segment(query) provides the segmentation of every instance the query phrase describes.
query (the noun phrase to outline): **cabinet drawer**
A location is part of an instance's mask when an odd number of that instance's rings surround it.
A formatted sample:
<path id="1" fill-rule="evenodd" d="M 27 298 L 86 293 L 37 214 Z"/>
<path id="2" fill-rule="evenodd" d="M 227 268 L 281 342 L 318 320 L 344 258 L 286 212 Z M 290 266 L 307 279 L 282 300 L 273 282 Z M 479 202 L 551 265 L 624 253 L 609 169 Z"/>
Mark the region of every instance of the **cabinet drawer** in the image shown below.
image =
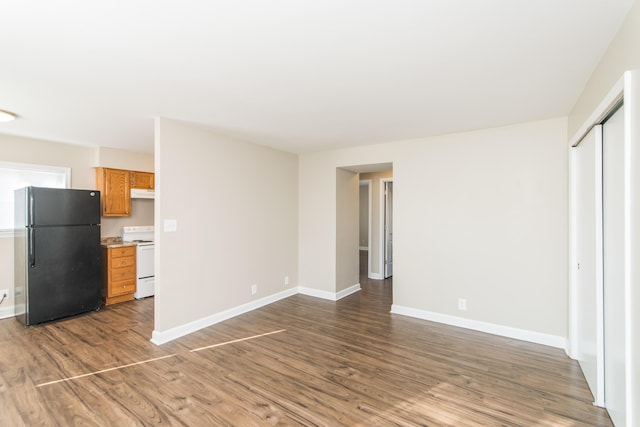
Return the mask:
<path id="1" fill-rule="evenodd" d="M 113 282 L 125 280 L 130 279 L 136 279 L 136 266 L 134 265 L 118 268 L 113 268 L 111 271 L 111 281 Z"/>
<path id="2" fill-rule="evenodd" d="M 135 265 L 135 258 L 133 257 L 120 257 L 118 258 L 113 258 L 111 264 L 112 268 L 118 268 L 127 267 Z"/>
<path id="3" fill-rule="evenodd" d="M 135 291 L 136 282 L 135 278 L 130 280 L 125 280 L 116 282 L 112 282 L 108 290 L 108 296 L 111 297 L 125 294 L 134 293 Z"/>
<path id="4" fill-rule="evenodd" d="M 109 252 L 110 255 L 112 259 L 115 258 L 123 257 L 128 256 L 134 256 L 136 252 L 136 247 L 137 246 L 133 245 L 132 246 L 128 246 L 115 248 L 111 248 Z"/>

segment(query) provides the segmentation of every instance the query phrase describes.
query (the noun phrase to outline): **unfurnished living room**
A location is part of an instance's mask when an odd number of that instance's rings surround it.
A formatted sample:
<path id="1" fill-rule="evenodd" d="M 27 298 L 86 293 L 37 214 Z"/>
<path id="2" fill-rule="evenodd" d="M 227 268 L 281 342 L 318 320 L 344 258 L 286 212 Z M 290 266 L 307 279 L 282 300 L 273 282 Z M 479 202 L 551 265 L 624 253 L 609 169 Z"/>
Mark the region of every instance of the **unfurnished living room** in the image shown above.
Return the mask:
<path id="1" fill-rule="evenodd" d="M 576 0 L 515 2 L 511 0 L 247 1 L 24 1 L 3 5 L 0 24 L 0 426 L 250 425 L 389 426 L 640 426 L 640 420 L 640 76 L 640 2 L 636 0 Z"/>

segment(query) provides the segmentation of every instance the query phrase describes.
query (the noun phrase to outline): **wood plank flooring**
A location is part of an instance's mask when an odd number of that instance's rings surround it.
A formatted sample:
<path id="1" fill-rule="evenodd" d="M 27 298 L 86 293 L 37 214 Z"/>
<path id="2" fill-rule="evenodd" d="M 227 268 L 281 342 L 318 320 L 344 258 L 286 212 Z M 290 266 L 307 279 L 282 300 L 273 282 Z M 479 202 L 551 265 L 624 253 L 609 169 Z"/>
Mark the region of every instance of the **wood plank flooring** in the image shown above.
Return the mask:
<path id="1" fill-rule="evenodd" d="M 578 365 L 556 349 L 390 314 L 391 281 L 372 281 L 362 278 L 363 290 L 336 303 L 297 295 L 158 347 L 148 342 L 153 328 L 153 299 L 123 303 L 81 317 L 37 327 L 24 328 L 13 319 L 0 320 L 0 425 L 5 426 L 227 426 L 300 425 L 335 426 L 611 426 L 607 411 L 592 406 L 592 399 Z M 46 383 L 98 371 L 104 372 L 67 381 Z"/>

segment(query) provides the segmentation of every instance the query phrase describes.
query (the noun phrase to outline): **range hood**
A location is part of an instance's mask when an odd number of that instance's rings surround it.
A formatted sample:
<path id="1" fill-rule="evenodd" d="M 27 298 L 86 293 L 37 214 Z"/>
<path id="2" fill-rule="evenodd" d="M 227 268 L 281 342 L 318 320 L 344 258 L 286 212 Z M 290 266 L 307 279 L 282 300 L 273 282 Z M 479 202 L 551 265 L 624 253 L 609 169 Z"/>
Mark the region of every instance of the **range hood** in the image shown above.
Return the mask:
<path id="1" fill-rule="evenodd" d="M 131 191 L 131 198 L 144 199 L 154 199 L 155 197 L 155 190 L 144 189 L 132 188 Z"/>

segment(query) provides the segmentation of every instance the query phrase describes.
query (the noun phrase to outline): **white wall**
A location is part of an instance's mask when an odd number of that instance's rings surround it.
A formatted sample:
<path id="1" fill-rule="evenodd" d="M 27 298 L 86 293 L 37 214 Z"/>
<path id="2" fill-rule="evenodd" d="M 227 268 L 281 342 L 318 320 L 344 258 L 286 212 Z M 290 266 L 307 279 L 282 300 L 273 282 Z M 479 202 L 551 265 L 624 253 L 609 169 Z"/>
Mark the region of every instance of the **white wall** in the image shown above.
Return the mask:
<path id="1" fill-rule="evenodd" d="M 154 342 L 160 343 L 213 323 L 221 313 L 298 286 L 298 269 L 297 227 L 298 219 L 298 163 L 295 155 L 219 136 L 205 129 L 173 120 L 156 119 L 156 221 L 160 226 L 156 234 L 156 298 Z M 162 232 L 162 224 L 165 219 L 177 219 L 177 232 Z M 257 284 L 258 292 L 253 296 L 250 291 L 252 284 Z M 284 277 L 289 276 L 289 285 L 284 285 Z"/>
<path id="2" fill-rule="evenodd" d="M 562 341 L 566 336 L 567 296 L 567 180 L 566 119 L 562 118 L 440 137 L 300 155 L 300 284 L 336 293 L 335 270 L 336 196 L 335 167 L 393 162 L 394 191 L 394 304 L 421 312 L 455 316 L 541 334 Z M 457 297 L 468 298 L 469 311 L 457 311 Z"/>

